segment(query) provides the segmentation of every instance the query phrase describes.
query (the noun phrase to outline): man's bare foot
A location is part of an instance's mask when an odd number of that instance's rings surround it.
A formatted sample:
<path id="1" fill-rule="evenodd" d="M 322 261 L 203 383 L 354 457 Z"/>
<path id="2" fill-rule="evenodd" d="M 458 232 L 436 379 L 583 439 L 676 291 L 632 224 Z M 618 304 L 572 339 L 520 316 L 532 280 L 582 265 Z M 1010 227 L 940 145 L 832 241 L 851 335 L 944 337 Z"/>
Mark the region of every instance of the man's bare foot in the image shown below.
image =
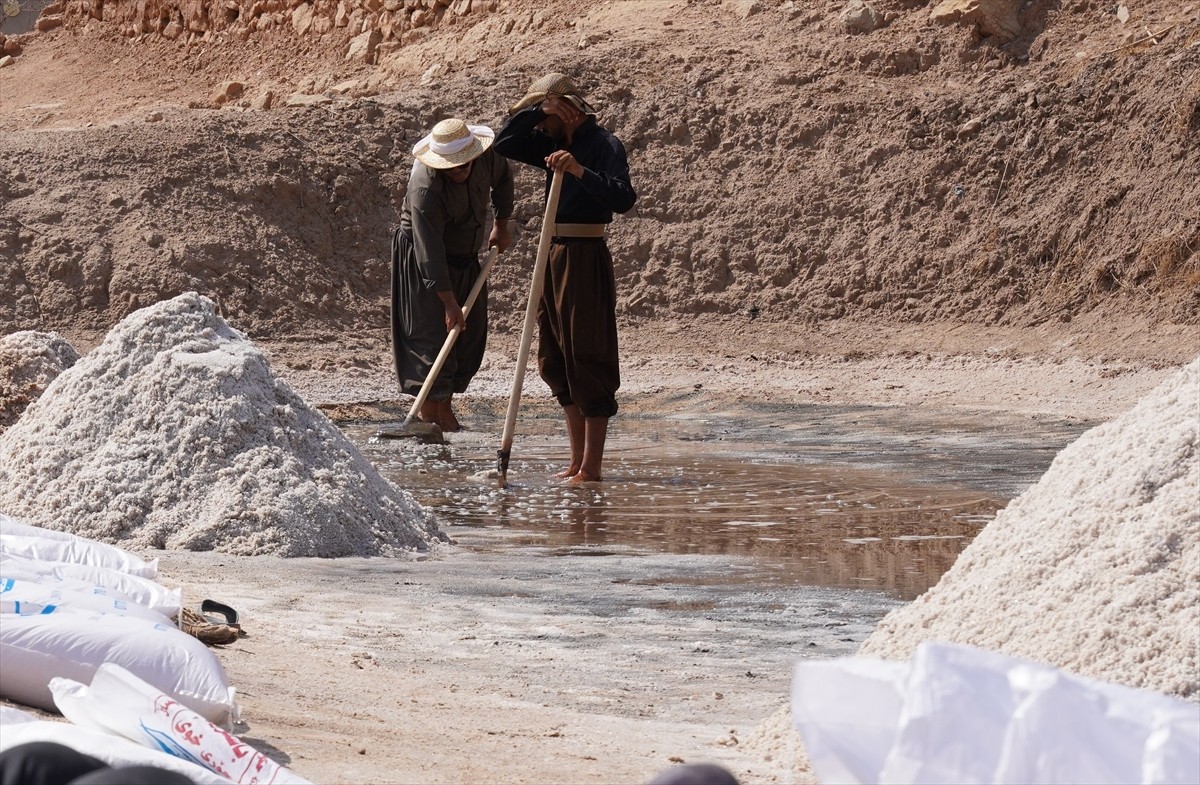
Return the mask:
<path id="1" fill-rule="evenodd" d="M 439 425 L 443 432 L 456 432 L 462 430 L 461 425 L 453 411 L 451 399 L 449 400 L 438 402 L 438 409 Z"/>
<path id="2" fill-rule="evenodd" d="M 418 409 L 417 418 L 423 422 L 436 424 L 441 427 L 441 420 L 436 402 L 427 401 Z"/>
<path id="3" fill-rule="evenodd" d="M 566 469 L 555 474 L 556 477 L 564 479 L 572 478 L 578 474 L 579 470 L 578 466 L 571 466 Z"/>
<path id="4" fill-rule="evenodd" d="M 590 482 L 602 482 L 602 477 L 598 475 L 593 475 L 581 470 L 577 473 L 567 478 L 568 484 L 578 484 Z"/>

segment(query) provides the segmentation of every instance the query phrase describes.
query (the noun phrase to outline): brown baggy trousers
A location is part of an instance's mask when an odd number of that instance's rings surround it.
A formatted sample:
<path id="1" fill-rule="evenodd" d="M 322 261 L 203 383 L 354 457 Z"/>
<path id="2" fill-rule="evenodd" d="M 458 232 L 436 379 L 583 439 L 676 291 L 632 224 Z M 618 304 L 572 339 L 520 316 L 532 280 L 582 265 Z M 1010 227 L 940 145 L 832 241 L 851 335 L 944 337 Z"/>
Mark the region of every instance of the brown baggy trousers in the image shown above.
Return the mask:
<path id="1" fill-rule="evenodd" d="M 616 302 L 615 280 L 611 255 L 604 238 L 555 238 L 550 250 L 539 312 L 538 364 L 541 377 L 561 405 L 576 404 L 585 417 L 610 417 L 617 413 L 616 392 L 620 385 L 617 331 L 615 310 Z"/>

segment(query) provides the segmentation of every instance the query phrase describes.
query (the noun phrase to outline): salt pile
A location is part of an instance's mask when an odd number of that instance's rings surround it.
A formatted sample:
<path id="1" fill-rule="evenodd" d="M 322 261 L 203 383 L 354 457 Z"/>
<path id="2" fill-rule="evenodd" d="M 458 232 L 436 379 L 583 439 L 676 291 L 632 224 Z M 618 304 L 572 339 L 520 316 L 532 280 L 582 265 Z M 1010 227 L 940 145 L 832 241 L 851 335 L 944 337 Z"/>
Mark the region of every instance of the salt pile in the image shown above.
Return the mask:
<path id="1" fill-rule="evenodd" d="M 52 380 L 80 359 L 78 353 L 66 340 L 56 333 L 21 331 L 0 338 L 0 432 L 17 421 L 30 402 L 37 399 Z"/>
<path id="2" fill-rule="evenodd" d="M 860 649 L 859 655 L 907 660 L 923 640 L 938 640 L 972 645 L 1039 661 L 1085 676 L 1200 701 L 1200 435 L 1200 360 L 1196 360 L 1150 393 L 1126 414 L 1088 431 L 1058 455 L 1041 480 L 1002 510 L 962 553 L 940 582 L 912 603 L 888 614 Z"/>
<path id="3" fill-rule="evenodd" d="M 1155 389 L 1124 415 L 1090 430 L 1060 452 L 1040 481 L 998 513 L 963 552 L 938 583 L 911 603 L 889 613 L 858 651 L 859 656 L 908 661 L 922 641 L 935 640 L 971 645 L 1037 661 L 1081 675 L 1200 701 L 1200 451 L 1200 358 Z M 743 740 L 743 749 L 764 759 L 786 761 L 796 782 L 816 783 L 803 744 L 786 704 Z"/>
<path id="4" fill-rule="evenodd" d="M 211 301 L 193 292 L 133 313 L 111 331 L 101 345 L 56 378 L 0 440 L 0 510 L 28 522 L 137 550 L 155 548 L 215 550 L 237 555 L 317 556 L 322 557 L 386 555 L 427 548 L 431 542 L 444 539 L 432 515 L 381 475 L 324 415 L 312 408 L 272 374 L 262 353 L 217 315 Z"/>

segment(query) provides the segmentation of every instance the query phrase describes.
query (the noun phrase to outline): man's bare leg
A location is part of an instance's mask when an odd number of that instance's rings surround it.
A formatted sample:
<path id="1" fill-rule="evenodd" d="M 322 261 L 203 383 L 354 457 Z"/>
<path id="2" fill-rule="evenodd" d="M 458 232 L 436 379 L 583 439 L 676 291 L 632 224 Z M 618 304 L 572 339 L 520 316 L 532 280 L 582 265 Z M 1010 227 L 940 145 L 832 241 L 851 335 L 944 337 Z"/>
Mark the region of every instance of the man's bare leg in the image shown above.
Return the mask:
<path id="1" fill-rule="evenodd" d="M 585 417 L 584 422 L 584 443 L 582 461 L 577 472 L 569 477 L 571 483 L 586 482 L 598 482 L 602 480 L 601 467 L 605 445 L 608 421 L 609 417 Z"/>
<path id="2" fill-rule="evenodd" d="M 439 418 L 438 422 L 440 427 L 443 432 L 455 432 L 461 430 L 461 425 L 454 413 L 452 406 L 453 395 L 451 397 L 439 403 Z"/>
<path id="3" fill-rule="evenodd" d="M 429 423 L 433 423 L 441 426 L 440 417 L 440 404 L 427 398 L 422 404 L 418 410 L 417 415 L 420 420 Z"/>
<path id="4" fill-rule="evenodd" d="M 564 414 L 568 431 L 571 459 L 567 469 L 556 474 L 559 478 L 571 478 L 578 474 L 583 463 L 585 443 L 585 419 L 576 404 L 564 405 Z"/>
<path id="5" fill-rule="evenodd" d="M 454 432 L 462 429 L 453 411 L 452 398 L 442 401 L 434 401 L 428 398 L 418 410 L 417 416 L 421 421 L 438 425 L 439 429 L 444 432 Z"/>

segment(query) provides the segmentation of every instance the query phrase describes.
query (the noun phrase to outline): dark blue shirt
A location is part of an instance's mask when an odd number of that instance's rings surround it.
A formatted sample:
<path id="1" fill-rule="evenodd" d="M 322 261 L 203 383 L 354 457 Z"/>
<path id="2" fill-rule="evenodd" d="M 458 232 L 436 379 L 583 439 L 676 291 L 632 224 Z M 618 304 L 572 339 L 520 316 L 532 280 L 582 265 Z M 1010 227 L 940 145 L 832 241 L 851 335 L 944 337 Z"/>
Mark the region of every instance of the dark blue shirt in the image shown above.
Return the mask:
<path id="1" fill-rule="evenodd" d="M 595 118 L 589 115 L 573 135 L 571 145 L 565 148 L 585 170 L 581 179 L 567 174 L 564 178 L 556 219 L 557 223 L 611 223 L 614 213 L 626 213 L 633 205 L 637 198 L 631 184 L 626 153 L 622 143 L 611 133 L 596 123 Z M 539 105 L 523 109 L 510 117 L 498 134 L 493 148 L 505 157 L 546 170 L 546 194 L 549 190 L 551 175 L 544 159 L 560 147 L 550 135 L 535 127 L 545 119 L 546 115 Z"/>

